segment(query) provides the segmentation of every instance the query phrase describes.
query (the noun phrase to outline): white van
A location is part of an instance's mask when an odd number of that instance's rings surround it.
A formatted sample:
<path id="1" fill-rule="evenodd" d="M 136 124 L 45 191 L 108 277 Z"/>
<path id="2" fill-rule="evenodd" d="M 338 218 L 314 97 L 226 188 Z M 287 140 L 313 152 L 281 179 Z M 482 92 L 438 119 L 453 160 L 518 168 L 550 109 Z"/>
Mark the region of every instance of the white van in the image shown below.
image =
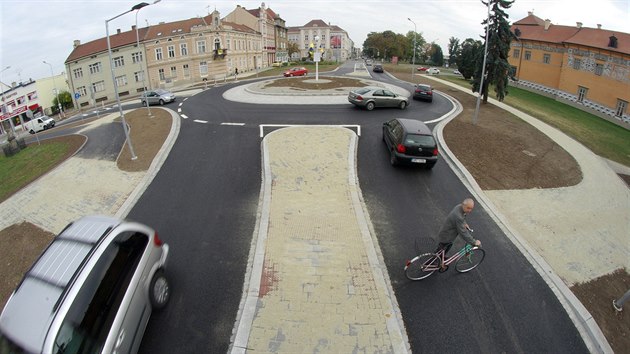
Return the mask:
<path id="1" fill-rule="evenodd" d="M 33 134 L 36 132 L 48 129 L 54 127 L 56 122 L 53 118 L 46 116 L 42 116 L 40 117 L 34 118 L 27 122 L 23 123 L 23 126 L 27 129 L 29 133 Z"/>

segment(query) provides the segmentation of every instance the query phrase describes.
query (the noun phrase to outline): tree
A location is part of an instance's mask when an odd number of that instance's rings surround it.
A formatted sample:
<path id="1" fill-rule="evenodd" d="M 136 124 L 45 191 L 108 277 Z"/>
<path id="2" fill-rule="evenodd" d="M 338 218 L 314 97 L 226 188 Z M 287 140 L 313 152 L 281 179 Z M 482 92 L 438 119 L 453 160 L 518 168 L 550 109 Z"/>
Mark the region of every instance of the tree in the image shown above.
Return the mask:
<path id="1" fill-rule="evenodd" d="M 398 34 L 388 30 L 383 32 L 370 32 L 363 44 L 363 54 L 374 57 L 378 56 L 384 58 L 388 58 L 394 56 L 401 58 L 408 58 L 411 63 L 413 55 L 413 39 L 414 35 L 413 31 L 408 32 L 406 35 Z M 419 45 L 424 42 L 421 34 L 416 34 L 417 45 Z"/>
<path id="2" fill-rule="evenodd" d="M 300 49 L 299 48 L 298 43 L 293 42 L 289 42 L 287 49 L 289 58 L 291 58 L 294 53 L 300 53 Z"/>
<path id="3" fill-rule="evenodd" d="M 443 53 L 441 48 L 438 44 L 432 43 L 431 44 L 430 55 L 430 59 L 433 64 L 434 65 L 439 66 L 443 66 L 444 62 L 444 58 Z"/>
<path id="4" fill-rule="evenodd" d="M 449 58 L 448 62 L 450 66 L 451 66 L 456 63 L 460 52 L 460 48 L 459 44 L 460 40 L 454 37 L 450 37 L 449 40 L 448 48 Z"/>
<path id="5" fill-rule="evenodd" d="M 487 54 L 484 83 L 480 90 L 481 77 L 483 66 L 483 59 L 476 69 L 473 84 L 473 92 L 480 92 L 483 97 L 483 102 L 487 103 L 489 86 L 494 84 L 497 100 L 502 101 L 508 93 L 507 86 L 510 66 L 507 60 L 511 41 L 515 35 L 510 31 L 509 16 L 503 9 L 509 9 L 515 0 L 488 0 L 491 8 L 489 19 L 484 20 L 482 23 L 485 27 L 488 35 Z M 487 6 L 488 2 L 481 1 Z"/>
<path id="6" fill-rule="evenodd" d="M 468 80 L 473 76 L 478 65 L 482 65 L 482 63 L 477 64 L 479 58 L 483 59 L 483 43 L 479 40 L 474 40 L 471 38 L 467 38 L 461 45 L 460 53 L 456 61 L 458 69 L 464 78 Z"/>
<path id="7" fill-rule="evenodd" d="M 66 110 L 67 108 L 71 108 L 74 106 L 72 98 L 72 95 L 67 91 L 61 91 L 58 96 L 59 97 L 55 96 L 52 103 L 53 103 L 52 110 L 53 114 L 57 114 L 59 110 L 59 106 L 58 102 L 60 101 L 63 109 Z"/>

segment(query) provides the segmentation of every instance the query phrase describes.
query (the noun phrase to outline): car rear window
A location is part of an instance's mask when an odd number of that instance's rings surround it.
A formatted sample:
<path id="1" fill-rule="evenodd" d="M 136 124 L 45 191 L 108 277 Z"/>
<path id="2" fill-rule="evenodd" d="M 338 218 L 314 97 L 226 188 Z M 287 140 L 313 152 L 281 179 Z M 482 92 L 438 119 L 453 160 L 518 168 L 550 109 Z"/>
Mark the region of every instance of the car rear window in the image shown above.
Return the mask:
<path id="1" fill-rule="evenodd" d="M 370 91 L 370 89 L 366 88 L 361 88 L 354 90 L 355 93 L 360 94 L 364 94 Z"/>
<path id="2" fill-rule="evenodd" d="M 433 136 L 429 135 L 408 134 L 405 138 L 405 144 L 410 145 L 432 146 L 436 146 Z"/>

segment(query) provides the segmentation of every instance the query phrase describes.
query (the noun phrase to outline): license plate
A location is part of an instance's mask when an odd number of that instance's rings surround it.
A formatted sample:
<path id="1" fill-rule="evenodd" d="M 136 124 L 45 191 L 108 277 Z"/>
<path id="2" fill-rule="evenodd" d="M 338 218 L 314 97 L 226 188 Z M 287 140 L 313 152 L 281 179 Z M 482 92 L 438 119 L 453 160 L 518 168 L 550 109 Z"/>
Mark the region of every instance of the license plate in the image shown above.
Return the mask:
<path id="1" fill-rule="evenodd" d="M 426 163 L 426 160 L 424 159 L 412 159 L 411 162 L 414 163 Z"/>

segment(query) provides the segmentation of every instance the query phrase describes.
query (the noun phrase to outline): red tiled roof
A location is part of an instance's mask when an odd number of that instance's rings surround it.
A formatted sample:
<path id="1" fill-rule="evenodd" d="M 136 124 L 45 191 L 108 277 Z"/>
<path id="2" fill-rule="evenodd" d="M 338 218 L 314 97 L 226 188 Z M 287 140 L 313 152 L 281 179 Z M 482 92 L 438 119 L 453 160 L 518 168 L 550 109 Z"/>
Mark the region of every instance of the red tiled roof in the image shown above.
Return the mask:
<path id="1" fill-rule="evenodd" d="M 548 30 L 544 30 L 544 23 L 542 26 L 520 25 L 514 24 L 511 29 L 514 34 L 517 28 L 520 32 L 518 38 L 543 42 L 554 43 L 560 44 L 573 35 L 579 30 L 575 27 L 552 25 L 549 26 Z"/>
<path id="2" fill-rule="evenodd" d="M 255 34 L 256 33 L 260 33 L 256 31 L 245 25 L 235 23 L 231 22 L 223 21 L 223 20 L 221 21 L 222 25 L 226 25 L 231 27 L 235 30 L 241 32 L 246 32 Z"/>
<path id="3" fill-rule="evenodd" d="M 68 57 L 65 62 L 66 63 L 77 60 L 84 57 L 107 51 L 107 38 L 103 37 L 80 45 L 73 49 L 73 50 Z M 136 43 L 137 39 L 135 29 L 117 34 L 110 34 L 110 44 L 112 49 Z M 147 31 L 147 27 L 138 29 L 138 35 L 141 42 L 144 38 Z"/>
<path id="4" fill-rule="evenodd" d="M 513 23 L 513 25 L 544 25 L 545 21 L 531 13 L 528 16 L 518 21 Z"/>
<path id="5" fill-rule="evenodd" d="M 269 8 L 266 9 L 267 17 L 270 19 L 274 20 L 277 16 L 275 12 Z M 260 16 L 260 10 L 261 8 L 260 7 L 256 9 L 246 10 L 248 12 L 254 16 L 259 18 Z"/>
<path id="6" fill-rule="evenodd" d="M 329 25 L 322 20 L 320 19 L 316 19 L 318 20 L 312 20 L 302 27 L 329 27 Z"/>
<path id="7" fill-rule="evenodd" d="M 583 27 L 573 36 L 564 41 L 567 43 L 574 44 L 612 51 L 628 55 L 630 55 L 630 34 L 622 32 L 617 32 L 605 29 L 591 28 L 585 28 Z M 617 38 L 617 48 L 609 47 L 610 39 L 613 36 Z"/>
<path id="8" fill-rule="evenodd" d="M 161 23 L 157 25 L 150 26 L 144 40 L 152 40 L 190 33 L 192 28 L 196 26 L 205 26 L 212 23 L 212 17 L 209 15 L 203 18 L 200 17 L 166 23 Z"/>

